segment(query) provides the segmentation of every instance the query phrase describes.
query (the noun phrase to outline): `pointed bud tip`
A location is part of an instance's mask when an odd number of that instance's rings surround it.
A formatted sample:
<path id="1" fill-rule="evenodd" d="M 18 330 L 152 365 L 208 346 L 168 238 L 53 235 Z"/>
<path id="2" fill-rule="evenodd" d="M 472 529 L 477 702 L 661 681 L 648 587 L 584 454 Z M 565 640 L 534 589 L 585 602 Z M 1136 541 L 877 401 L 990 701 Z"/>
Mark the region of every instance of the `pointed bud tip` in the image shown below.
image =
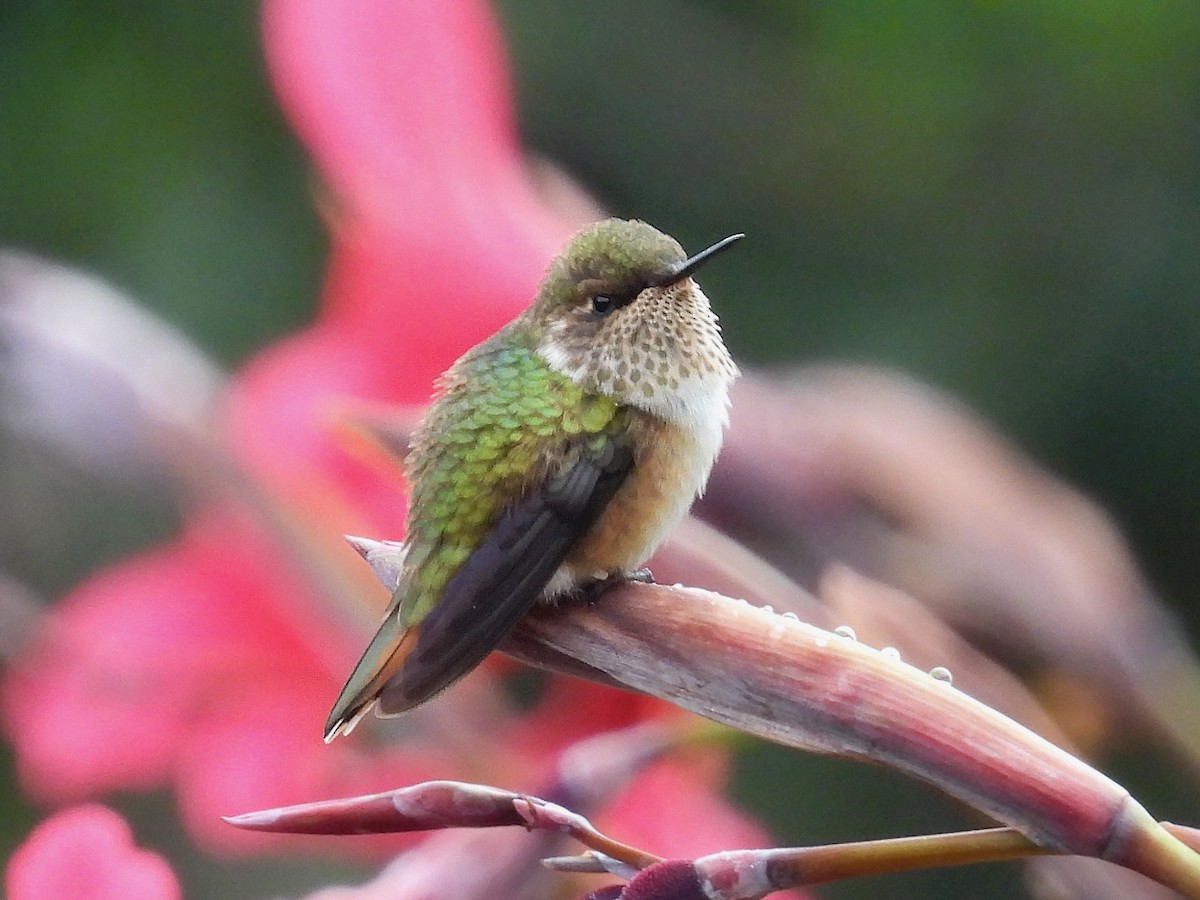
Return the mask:
<path id="1" fill-rule="evenodd" d="M 272 826 L 279 822 L 281 809 L 269 809 L 234 815 L 220 817 L 227 823 L 235 827 L 251 830 L 272 830 Z"/>
<path id="2" fill-rule="evenodd" d="M 361 557 L 366 558 L 372 550 L 381 546 L 382 542 L 368 538 L 347 534 L 342 537 Z"/>
<path id="3" fill-rule="evenodd" d="M 404 542 L 390 541 L 383 541 L 352 535 L 343 535 L 343 539 L 366 561 L 379 580 L 390 590 L 395 590 L 400 578 L 406 553 Z"/>

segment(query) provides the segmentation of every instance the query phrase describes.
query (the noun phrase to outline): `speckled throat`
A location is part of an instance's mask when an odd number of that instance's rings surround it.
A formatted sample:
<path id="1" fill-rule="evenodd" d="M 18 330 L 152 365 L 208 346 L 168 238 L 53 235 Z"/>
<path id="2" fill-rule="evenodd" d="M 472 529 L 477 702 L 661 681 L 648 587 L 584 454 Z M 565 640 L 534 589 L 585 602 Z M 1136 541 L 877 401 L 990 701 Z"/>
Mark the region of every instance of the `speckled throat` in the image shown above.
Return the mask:
<path id="1" fill-rule="evenodd" d="M 537 351 L 552 368 L 568 376 L 586 390 L 613 397 L 619 402 L 652 412 L 683 425 L 712 414 L 715 406 L 723 410 L 729 385 L 739 373 L 722 340 L 718 321 L 701 289 L 690 279 L 670 286 L 645 288 L 629 306 L 606 318 L 595 318 L 583 307 L 570 308 L 548 325 Z"/>

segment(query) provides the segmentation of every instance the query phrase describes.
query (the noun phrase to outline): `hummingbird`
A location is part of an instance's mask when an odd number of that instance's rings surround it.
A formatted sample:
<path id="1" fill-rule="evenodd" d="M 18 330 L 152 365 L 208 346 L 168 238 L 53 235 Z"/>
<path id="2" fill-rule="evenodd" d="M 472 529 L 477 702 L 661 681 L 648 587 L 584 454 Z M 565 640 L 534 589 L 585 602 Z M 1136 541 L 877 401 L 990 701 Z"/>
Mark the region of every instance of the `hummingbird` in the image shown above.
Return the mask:
<path id="1" fill-rule="evenodd" d="M 379 628 L 332 708 L 325 729 L 325 742 L 350 731 L 376 703 L 380 716 L 398 715 L 430 699 L 480 664 L 536 603 L 577 595 L 595 598 L 611 583 L 649 576 L 642 566 L 705 487 L 728 424 L 729 389 L 738 374 L 708 300 L 692 277 L 701 266 L 745 236 L 735 233 L 689 258 L 677 241 L 640 220 L 607 219 L 579 230 L 551 264 L 531 304 L 506 326 L 459 358 L 439 380 L 434 399 L 415 431 L 405 463 L 410 491 L 398 584 Z"/>

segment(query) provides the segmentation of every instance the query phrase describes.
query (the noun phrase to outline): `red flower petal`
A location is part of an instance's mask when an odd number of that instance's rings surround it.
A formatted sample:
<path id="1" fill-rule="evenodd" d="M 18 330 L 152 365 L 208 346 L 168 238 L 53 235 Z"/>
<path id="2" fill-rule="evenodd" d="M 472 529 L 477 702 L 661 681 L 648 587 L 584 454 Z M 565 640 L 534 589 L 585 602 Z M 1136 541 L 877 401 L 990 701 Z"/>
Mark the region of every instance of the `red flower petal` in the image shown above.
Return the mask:
<path id="1" fill-rule="evenodd" d="M 352 334 L 317 328 L 269 348 L 239 374 L 225 403 L 225 429 L 240 460 L 265 487 L 305 507 L 338 516 L 328 527 L 345 531 L 369 530 L 402 538 L 404 513 L 403 474 L 399 462 L 391 469 L 355 457 L 345 446 L 336 422 L 354 399 L 398 398 L 414 394 L 424 400 L 432 383 L 432 376 L 418 389 L 406 385 L 405 369 L 380 352 L 373 352 Z"/>
<path id="2" fill-rule="evenodd" d="M 416 261 L 432 250 L 440 259 L 457 249 L 456 269 L 481 249 L 492 251 L 477 269 L 492 279 L 511 273 L 529 288 L 564 235 L 530 189 L 520 155 L 502 45 L 496 24 L 486 5 L 474 0 L 450 0 L 433 4 L 412 0 L 347 6 L 318 0 L 274 0 L 264 6 L 264 38 L 270 70 L 282 105 L 340 199 L 350 205 L 350 218 L 390 224 L 398 243 L 390 248 L 397 256 Z"/>
<path id="3" fill-rule="evenodd" d="M 106 807 L 89 805 L 62 812 L 41 823 L 11 858 L 6 871 L 6 889 L 9 900 L 108 900 L 119 897 L 123 900 L 172 900 L 182 896 L 178 881 L 165 860 L 157 854 L 137 848 L 133 843 L 130 829 L 120 816 Z"/>
<path id="4" fill-rule="evenodd" d="M 12 668 L 0 693 L 4 721 L 18 754 L 19 769 L 26 788 L 37 797 L 60 803 L 121 787 L 150 788 L 169 780 L 181 748 L 203 717 L 220 714 L 228 696 L 273 685 L 277 691 L 309 697 L 308 715 L 319 722 L 326 699 L 337 687 L 326 654 L 339 649 L 320 625 L 296 613 L 303 607 L 293 602 L 305 588 L 280 567 L 267 564 L 271 550 L 235 519 L 209 517 L 195 521 L 180 539 L 164 548 L 134 557 L 93 577 L 61 601 L 43 633 Z M 273 605 L 281 590 L 295 606 Z M 352 638 L 346 634 L 344 648 L 351 653 Z"/>
<path id="5" fill-rule="evenodd" d="M 242 460 L 274 486 L 291 494 L 319 475 L 334 478 L 374 526 L 390 524 L 403 504 L 393 490 L 397 473 L 379 473 L 348 455 L 331 432 L 329 423 L 349 398 L 410 404 L 427 401 L 435 378 L 462 352 L 491 333 L 529 303 L 546 263 L 571 230 L 546 210 L 529 184 L 517 144 L 500 40 L 487 6 L 474 2 L 370 4 L 347 11 L 337 4 L 291 0 L 265 5 L 264 28 L 269 65 L 284 107 L 344 206 L 335 216 L 333 253 L 319 321 L 310 332 L 269 350 L 241 375 L 228 407 L 228 422 Z"/>
<path id="6" fill-rule="evenodd" d="M 582 736 L 616 730 L 658 717 L 690 715 L 656 698 L 572 678 L 550 678 L 539 701 L 513 728 L 521 744 L 537 754 L 543 765 Z"/>
<path id="7" fill-rule="evenodd" d="M 692 858 L 729 849 L 771 846 L 770 837 L 745 814 L 735 809 L 715 791 L 716 771 L 700 772 L 694 761 L 668 760 L 652 766 L 636 779 L 617 800 L 606 809 L 598 824 L 602 831 L 618 836 L 623 841 L 666 857 Z"/>
<path id="8" fill-rule="evenodd" d="M 348 398 L 411 404 L 427 400 L 435 378 L 462 352 L 500 327 L 532 299 L 538 278 L 571 229 L 541 205 L 527 177 L 516 136 L 501 42 L 487 5 L 469 0 L 427 4 L 411 0 L 355 6 L 353 10 L 318 0 L 269 1 L 264 8 L 264 36 L 269 65 L 281 102 L 343 207 L 334 214 L 334 245 L 321 316 L 312 331 L 270 350 L 243 372 L 228 408 L 233 443 L 249 466 L 285 492 L 300 490 L 315 476 L 333 477 L 375 525 L 393 521 L 402 504 L 390 489 L 396 473 L 379 474 L 348 455 L 330 432 L 330 421 Z"/>
<path id="9" fill-rule="evenodd" d="M 272 847 L 307 847 L 318 853 L 347 852 L 366 859 L 393 854 L 401 847 L 421 840 L 423 835 L 364 837 L 337 847 L 322 839 L 248 832 L 228 826 L 220 816 L 254 809 L 269 808 L 330 797 L 368 794 L 444 776 L 452 762 L 446 753 L 413 741 L 365 753 L 348 741 L 327 747 L 321 739 L 319 724 L 306 698 L 296 698 L 276 686 L 257 696 L 251 692 L 239 697 L 218 716 L 208 717 L 194 729 L 181 757 L 178 779 L 179 804 L 186 826 L 208 847 L 239 853 L 259 852 Z M 323 712 L 329 696 L 318 697 Z"/>
<path id="10" fill-rule="evenodd" d="M 204 614 L 212 588 L 204 582 L 206 573 L 197 570 L 181 580 L 177 548 L 170 547 L 122 562 L 93 578 L 60 602 L 47 629 L 10 672 L 3 685 L 3 711 L 25 788 L 36 796 L 57 802 L 79 799 L 112 787 L 151 788 L 167 778 L 176 749 L 188 730 L 198 685 L 186 673 L 195 664 L 194 652 L 221 646 L 226 636 L 220 623 Z"/>

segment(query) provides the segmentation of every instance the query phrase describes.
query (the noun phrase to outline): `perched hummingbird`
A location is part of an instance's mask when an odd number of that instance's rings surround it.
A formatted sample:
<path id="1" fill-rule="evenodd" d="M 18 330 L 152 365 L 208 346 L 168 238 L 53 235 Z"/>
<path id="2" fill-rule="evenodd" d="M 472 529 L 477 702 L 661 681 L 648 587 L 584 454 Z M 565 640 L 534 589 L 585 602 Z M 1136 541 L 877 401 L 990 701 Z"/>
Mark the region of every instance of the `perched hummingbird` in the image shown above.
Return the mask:
<path id="1" fill-rule="evenodd" d="M 552 263 L 531 305 L 507 326 L 463 355 L 439 380 L 439 392 L 416 432 L 405 466 L 410 485 L 406 543 L 399 581 L 383 622 L 335 703 L 326 725 L 325 741 L 348 732 L 377 700 L 381 715 L 396 715 L 421 704 L 477 666 L 540 598 L 550 600 L 572 593 L 590 593 L 630 576 L 645 562 L 705 486 L 728 421 L 728 389 L 739 372 L 723 343 L 716 317 L 692 276 L 703 264 L 744 236 L 734 235 L 689 258 L 675 240 L 641 221 L 610 219 L 583 228 Z"/>

